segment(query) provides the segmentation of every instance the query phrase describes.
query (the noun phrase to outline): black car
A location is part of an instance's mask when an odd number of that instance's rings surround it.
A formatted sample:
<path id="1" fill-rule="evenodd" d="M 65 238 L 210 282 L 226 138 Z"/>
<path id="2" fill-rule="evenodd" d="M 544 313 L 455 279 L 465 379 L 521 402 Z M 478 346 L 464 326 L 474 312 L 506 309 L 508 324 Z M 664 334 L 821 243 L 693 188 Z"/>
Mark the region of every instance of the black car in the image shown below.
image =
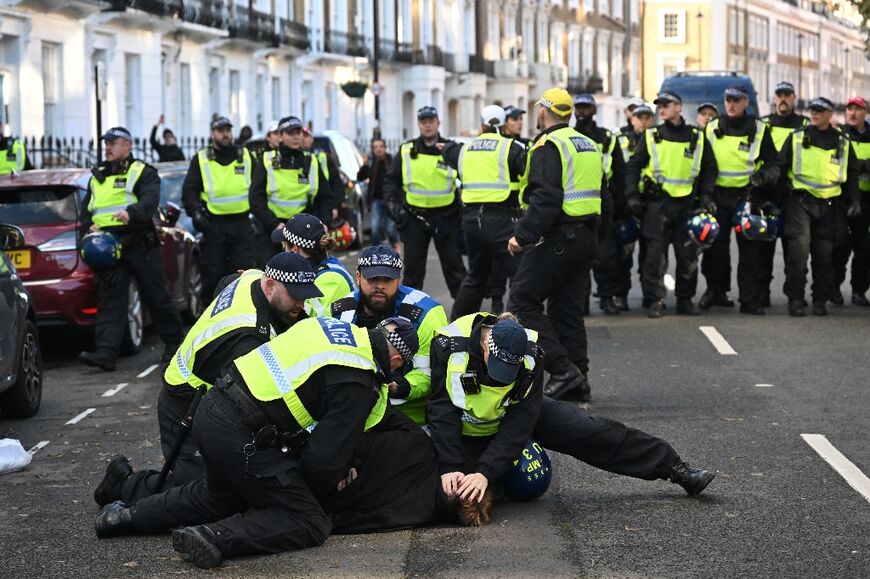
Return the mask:
<path id="1" fill-rule="evenodd" d="M 42 394 L 42 362 L 39 338 L 36 326 L 36 316 L 30 296 L 17 273 L 10 256 L 24 248 L 24 232 L 16 226 L 0 224 L 0 258 L 0 409 L 5 417 L 26 418 L 35 415 L 40 405 Z"/>

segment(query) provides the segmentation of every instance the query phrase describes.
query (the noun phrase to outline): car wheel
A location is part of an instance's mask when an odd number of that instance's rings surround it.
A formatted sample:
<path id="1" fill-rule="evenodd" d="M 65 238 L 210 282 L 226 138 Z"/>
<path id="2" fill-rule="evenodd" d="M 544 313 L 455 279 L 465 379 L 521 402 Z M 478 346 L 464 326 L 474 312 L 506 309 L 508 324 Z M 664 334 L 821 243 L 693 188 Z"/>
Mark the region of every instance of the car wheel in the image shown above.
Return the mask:
<path id="1" fill-rule="evenodd" d="M 42 361 L 40 345 L 36 327 L 32 321 L 27 320 L 24 333 L 19 363 L 17 379 L 13 386 L 0 397 L 0 402 L 4 415 L 15 418 L 27 418 L 33 416 L 37 412 L 41 402 L 42 392 Z"/>
<path id="2" fill-rule="evenodd" d="M 202 292 L 202 275 L 198 260 L 198 256 L 194 255 L 189 269 L 187 287 L 186 291 L 187 295 L 187 308 L 183 315 L 186 322 L 191 324 L 195 322 L 201 314 L 203 309 Z"/>
<path id="3" fill-rule="evenodd" d="M 138 354 L 142 346 L 144 330 L 144 320 L 141 299 L 137 282 L 131 278 L 128 293 L 128 304 L 127 317 L 123 341 L 121 349 L 121 354 L 127 356 Z"/>

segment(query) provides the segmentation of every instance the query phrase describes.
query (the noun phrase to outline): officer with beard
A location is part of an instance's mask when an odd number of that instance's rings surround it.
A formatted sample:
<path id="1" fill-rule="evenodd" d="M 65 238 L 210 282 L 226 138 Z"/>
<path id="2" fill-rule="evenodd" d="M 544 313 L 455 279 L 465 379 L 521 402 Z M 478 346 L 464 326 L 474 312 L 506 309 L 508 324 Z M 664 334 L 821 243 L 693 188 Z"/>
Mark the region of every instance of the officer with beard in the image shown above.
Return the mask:
<path id="1" fill-rule="evenodd" d="M 402 370 L 392 374 L 392 381 L 389 386 L 392 404 L 419 425 L 425 425 L 427 400 L 431 390 L 429 354 L 430 343 L 436 331 L 449 323 L 443 306 L 426 293 L 399 283 L 403 262 L 398 253 L 391 248 L 384 246 L 367 247 L 360 253 L 357 264 L 356 282 L 359 289 L 332 304 L 332 316 L 364 328 L 372 328 L 385 319 L 392 317 L 400 317 L 410 320 L 418 333 L 419 349 L 411 364 L 406 364 Z"/>

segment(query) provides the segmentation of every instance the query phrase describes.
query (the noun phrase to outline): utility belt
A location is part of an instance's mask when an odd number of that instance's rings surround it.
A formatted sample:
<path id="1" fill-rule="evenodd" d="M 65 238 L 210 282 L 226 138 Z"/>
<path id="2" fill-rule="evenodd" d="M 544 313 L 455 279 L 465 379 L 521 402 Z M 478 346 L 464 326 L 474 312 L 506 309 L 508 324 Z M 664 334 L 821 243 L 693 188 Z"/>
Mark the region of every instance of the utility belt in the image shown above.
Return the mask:
<path id="1" fill-rule="evenodd" d="M 789 197 L 802 203 L 806 203 L 811 205 L 830 206 L 834 205 L 835 203 L 840 204 L 843 194 L 827 199 L 823 199 L 815 196 L 805 189 L 797 189 L 790 187 L 789 190 Z"/>
<path id="2" fill-rule="evenodd" d="M 239 213 L 225 214 L 215 214 L 210 211 L 207 207 L 203 207 L 210 221 L 235 221 L 248 220 L 250 212 L 247 210 Z"/>
<path id="3" fill-rule="evenodd" d="M 742 201 L 748 199 L 749 186 L 736 188 L 722 187 L 718 186 L 714 188 L 714 198 L 726 197 L 731 198 L 735 198 Z"/>

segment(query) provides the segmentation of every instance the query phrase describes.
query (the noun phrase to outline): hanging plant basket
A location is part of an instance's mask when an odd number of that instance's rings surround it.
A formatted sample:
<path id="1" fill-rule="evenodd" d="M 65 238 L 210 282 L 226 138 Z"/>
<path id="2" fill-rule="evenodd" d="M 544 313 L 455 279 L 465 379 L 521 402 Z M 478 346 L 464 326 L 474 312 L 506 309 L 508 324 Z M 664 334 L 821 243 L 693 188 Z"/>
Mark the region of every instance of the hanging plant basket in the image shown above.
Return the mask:
<path id="1" fill-rule="evenodd" d="M 340 85 L 344 93 L 351 98 L 362 98 L 368 88 L 368 83 L 357 81 L 350 81 Z"/>

